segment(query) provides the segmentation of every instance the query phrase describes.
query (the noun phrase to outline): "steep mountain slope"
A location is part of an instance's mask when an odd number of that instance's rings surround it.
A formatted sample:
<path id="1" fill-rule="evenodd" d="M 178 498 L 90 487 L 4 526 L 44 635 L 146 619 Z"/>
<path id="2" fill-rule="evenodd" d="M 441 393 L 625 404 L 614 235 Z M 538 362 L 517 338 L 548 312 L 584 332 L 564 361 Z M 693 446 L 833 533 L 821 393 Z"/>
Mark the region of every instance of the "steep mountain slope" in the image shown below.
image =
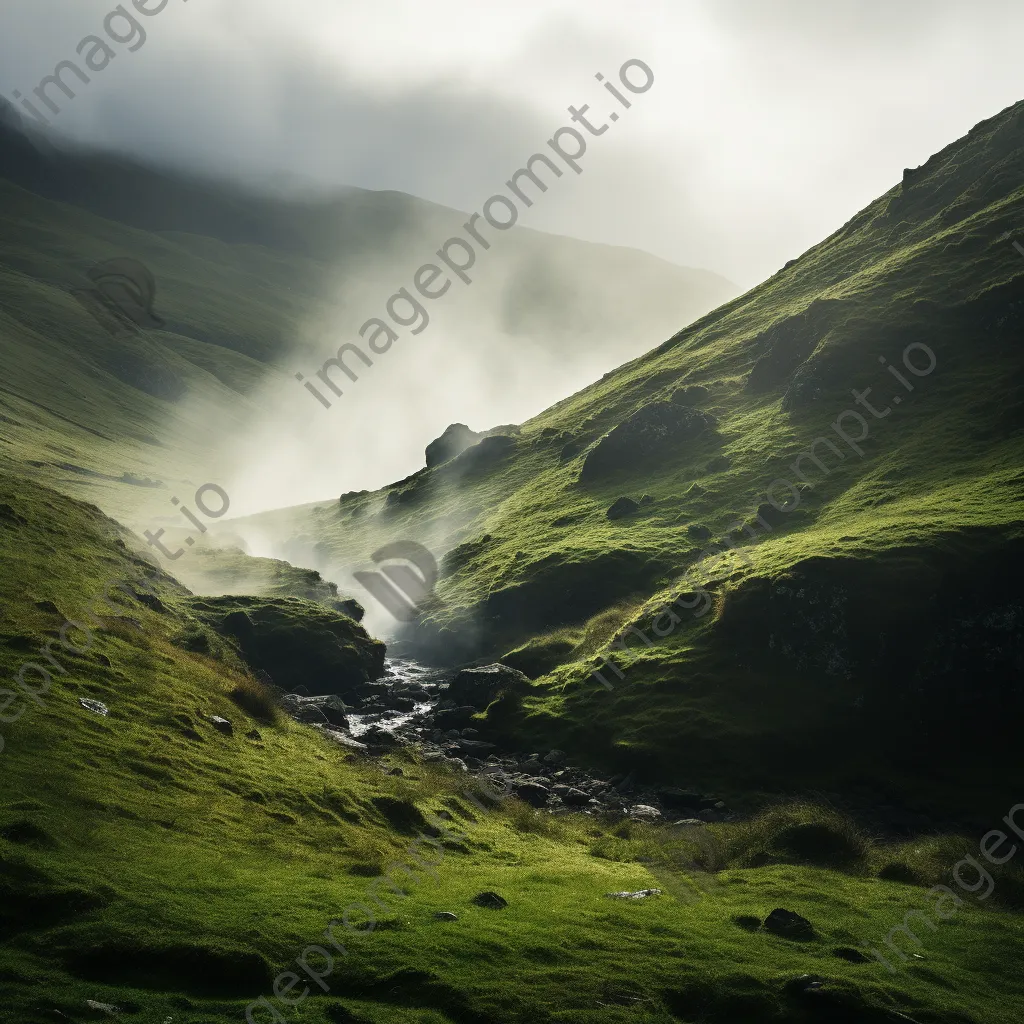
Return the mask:
<path id="1" fill-rule="evenodd" d="M 166 512 L 170 488 L 228 473 L 238 461 L 230 443 L 274 414 L 272 397 L 295 394 L 301 411 L 322 417 L 323 411 L 292 379 L 300 368 L 310 377 L 367 318 L 466 221 L 465 215 L 406 195 L 349 190 L 337 198 L 304 202 L 254 195 L 227 184 L 190 179 L 117 157 L 64 148 L 55 140 L 23 127 L 9 109 L 0 118 L 0 344 L 4 355 L 2 453 L 13 467 L 97 503 L 140 528 Z M 529 361 L 532 352 L 545 352 L 543 388 L 563 393 L 598 367 L 614 365 L 672 324 L 694 318 L 736 291 L 713 274 L 679 268 L 644 254 L 515 228 L 479 264 L 479 277 L 431 337 L 432 355 L 449 365 L 477 366 L 482 351 L 499 364 Z M 149 266 L 157 282 L 157 311 L 165 324 L 141 337 L 111 338 L 69 292 L 90 287 L 85 274 L 97 261 L 130 256 Z M 395 367 L 375 385 L 400 394 L 409 370 Z M 147 491 L 125 479 L 163 483 Z M 280 418 L 293 422 L 297 412 L 286 404 Z"/>
<path id="2" fill-rule="evenodd" d="M 1018 592 L 1024 549 L 1024 354 L 1024 258 L 1010 243 L 1024 225 L 1024 105 L 1018 103 L 936 155 L 830 237 L 760 286 L 694 323 L 657 348 L 533 419 L 507 444 L 436 466 L 385 490 L 230 524 L 237 537 L 250 528 L 309 540 L 310 564 L 339 583 L 387 541 L 417 539 L 444 560 L 437 596 L 408 634 L 421 652 L 441 661 L 504 655 L 537 677 L 534 692 L 517 707 L 491 707 L 493 730 L 544 738 L 579 755 L 743 794 L 817 787 L 847 793 L 890 794 L 965 811 L 1011 799 L 1024 780 L 1014 749 L 1024 718 L 1024 610 Z M 621 496 L 639 503 L 622 519 L 605 514 Z"/>

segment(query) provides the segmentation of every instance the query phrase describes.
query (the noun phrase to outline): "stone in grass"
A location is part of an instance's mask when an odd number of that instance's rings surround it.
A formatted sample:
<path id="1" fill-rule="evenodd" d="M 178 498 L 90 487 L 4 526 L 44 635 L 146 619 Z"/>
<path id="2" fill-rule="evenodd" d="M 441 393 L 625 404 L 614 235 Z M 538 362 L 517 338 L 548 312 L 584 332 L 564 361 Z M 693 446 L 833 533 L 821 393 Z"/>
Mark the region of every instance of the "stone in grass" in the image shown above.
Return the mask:
<path id="1" fill-rule="evenodd" d="M 786 981 L 784 985 L 784 989 L 787 993 L 798 995 L 809 992 L 813 992 L 821 989 L 825 982 L 825 979 L 817 975 L 803 974 Z"/>
<path id="2" fill-rule="evenodd" d="M 473 898 L 472 902 L 479 907 L 496 910 L 505 909 L 508 905 L 507 901 L 496 893 L 488 891 L 479 894 Z"/>
<path id="3" fill-rule="evenodd" d="M 109 710 L 107 706 L 101 702 L 87 698 L 79 698 L 79 703 L 83 708 L 106 718 L 109 714 Z"/>
<path id="4" fill-rule="evenodd" d="M 852 963 L 865 963 L 870 961 L 870 958 L 860 951 L 852 947 L 839 947 L 832 950 L 832 955 L 836 957 Z"/>
<path id="5" fill-rule="evenodd" d="M 634 892 L 625 891 L 619 892 L 607 893 L 605 897 L 619 899 L 640 900 L 662 895 L 663 891 L 659 889 L 644 889 Z"/>
<path id="6" fill-rule="evenodd" d="M 210 720 L 216 730 L 227 736 L 233 735 L 233 726 L 230 721 L 220 716 L 211 716 Z"/>
<path id="7" fill-rule="evenodd" d="M 687 529 L 687 533 L 689 537 L 695 540 L 706 540 L 712 536 L 712 531 L 706 526 L 699 524 L 691 524 Z"/>
<path id="8" fill-rule="evenodd" d="M 537 808 L 546 806 L 551 791 L 546 787 L 534 782 L 528 782 L 520 785 L 516 788 L 515 793 L 517 798 Z"/>
<path id="9" fill-rule="evenodd" d="M 458 919 L 457 915 L 451 912 L 437 912 L 433 915 L 435 920 L 444 921 L 457 921 Z"/>
<path id="10" fill-rule="evenodd" d="M 638 511 L 639 507 L 638 503 L 629 497 L 619 497 L 607 510 L 606 515 L 609 520 L 615 520 L 622 519 L 634 514 Z"/>
<path id="11" fill-rule="evenodd" d="M 802 941 L 815 938 L 814 928 L 811 922 L 794 912 L 784 908 L 775 908 L 765 920 L 763 926 L 764 930 L 781 937 Z"/>
<path id="12" fill-rule="evenodd" d="M 91 1010 L 111 1016 L 116 1016 L 121 1012 L 118 1007 L 89 999 L 87 999 L 84 1004 Z"/>
<path id="13" fill-rule="evenodd" d="M 660 820 L 662 816 L 660 811 L 656 808 L 649 805 L 643 805 L 642 804 L 631 807 L 628 813 L 630 817 L 636 819 L 644 821 L 653 821 Z"/>
<path id="14" fill-rule="evenodd" d="M 585 791 L 578 788 L 565 785 L 557 785 L 553 787 L 553 792 L 564 801 L 567 805 L 574 806 L 585 806 L 589 804 L 590 800 L 590 794 Z"/>

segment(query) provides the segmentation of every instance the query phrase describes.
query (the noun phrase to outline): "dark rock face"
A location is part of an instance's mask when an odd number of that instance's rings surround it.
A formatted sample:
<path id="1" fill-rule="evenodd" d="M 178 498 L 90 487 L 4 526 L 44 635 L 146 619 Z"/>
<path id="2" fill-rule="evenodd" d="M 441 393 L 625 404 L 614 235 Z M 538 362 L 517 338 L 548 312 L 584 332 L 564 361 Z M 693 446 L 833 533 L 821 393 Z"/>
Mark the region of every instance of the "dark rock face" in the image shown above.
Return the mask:
<path id="1" fill-rule="evenodd" d="M 530 689 L 530 682 L 527 676 L 520 671 L 499 663 L 482 667 L 466 669 L 459 672 L 451 683 L 446 696 L 450 700 L 472 705 L 478 708 L 485 708 L 500 695 L 504 693 L 524 693 Z"/>
<path id="2" fill-rule="evenodd" d="M 609 520 L 616 520 L 625 518 L 636 513 L 639 509 L 638 503 L 632 499 L 627 497 L 619 497 L 607 510 L 606 515 Z"/>
<path id="3" fill-rule="evenodd" d="M 795 912 L 782 908 L 775 908 L 766 919 L 763 926 L 765 930 L 773 934 L 786 938 L 804 941 L 814 938 L 814 929 L 812 923 Z"/>
<path id="4" fill-rule="evenodd" d="M 444 463 L 454 458 L 481 439 L 482 435 L 473 431 L 464 424 L 456 423 L 448 426 L 440 437 L 428 444 L 425 450 L 426 467 L 431 468 Z"/>
<path id="5" fill-rule="evenodd" d="M 694 408 L 665 402 L 657 402 L 642 408 L 605 435 L 589 453 L 584 461 L 581 473 L 581 481 L 598 480 L 625 469 L 634 469 L 637 465 L 670 459 L 677 456 L 679 447 L 714 429 L 717 421 L 710 414 Z"/>

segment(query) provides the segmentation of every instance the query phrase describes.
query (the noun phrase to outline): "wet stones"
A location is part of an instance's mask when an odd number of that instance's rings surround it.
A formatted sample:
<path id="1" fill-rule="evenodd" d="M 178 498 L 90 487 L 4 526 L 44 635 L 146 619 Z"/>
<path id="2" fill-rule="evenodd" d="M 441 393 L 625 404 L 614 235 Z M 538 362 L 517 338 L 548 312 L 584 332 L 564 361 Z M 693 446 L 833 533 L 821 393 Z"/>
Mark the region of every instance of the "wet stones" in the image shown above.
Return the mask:
<path id="1" fill-rule="evenodd" d="M 477 668 L 464 669 L 457 674 L 450 684 L 446 697 L 463 705 L 471 705 L 479 709 L 485 708 L 499 696 L 504 693 L 525 692 L 530 689 L 530 681 L 524 673 L 500 663 L 495 663 L 490 665 Z"/>
<path id="2" fill-rule="evenodd" d="M 517 786 L 514 792 L 517 798 L 536 808 L 541 808 L 547 805 L 551 792 L 549 788 L 536 782 L 527 782 Z"/>

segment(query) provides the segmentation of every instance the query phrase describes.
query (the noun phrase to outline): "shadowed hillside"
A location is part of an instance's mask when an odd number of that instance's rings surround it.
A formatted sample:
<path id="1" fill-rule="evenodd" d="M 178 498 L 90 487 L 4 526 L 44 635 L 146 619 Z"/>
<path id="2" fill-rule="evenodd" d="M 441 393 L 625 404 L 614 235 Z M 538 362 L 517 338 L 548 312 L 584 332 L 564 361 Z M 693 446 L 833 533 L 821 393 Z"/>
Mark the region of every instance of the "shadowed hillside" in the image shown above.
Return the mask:
<path id="1" fill-rule="evenodd" d="M 971 810 L 980 796 L 1000 802 L 1023 780 L 1013 750 L 1024 719 L 1020 677 L 1024 616 L 1016 586 L 1021 575 L 1024 397 L 1024 260 L 1011 244 L 1024 224 L 1024 104 L 980 124 L 763 285 L 709 314 L 650 352 L 528 422 L 499 453 L 467 465 L 473 450 L 380 492 L 260 517 L 252 523 L 281 537 L 303 533 L 317 542 L 315 567 L 336 580 L 389 539 L 418 539 L 442 559 L 437 598 L 407 635 L 422 654 L 440 661 L 501 657 L 536 677 L 534 690 L 517 708 L 492 708 L 495 731 L 544 737 L 555 745 L 620 766 L 712 781 L 731 792 L 786 791 L 808 784 L 849 792 L 892 790 L 912 799 Z"/>

